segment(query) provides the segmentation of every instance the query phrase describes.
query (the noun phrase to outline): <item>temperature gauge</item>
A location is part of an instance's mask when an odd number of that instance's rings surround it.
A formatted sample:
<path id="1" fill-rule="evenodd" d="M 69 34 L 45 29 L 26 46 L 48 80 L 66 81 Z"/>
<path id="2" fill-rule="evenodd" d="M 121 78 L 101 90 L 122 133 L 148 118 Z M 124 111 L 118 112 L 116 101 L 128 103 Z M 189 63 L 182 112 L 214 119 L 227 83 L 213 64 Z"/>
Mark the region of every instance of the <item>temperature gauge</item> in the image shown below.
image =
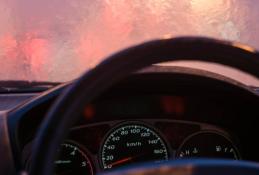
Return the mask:
<path id="1" fill-rule="evenodd" d="M 237 160 L 241 158 L 240 157 L 239 153 L 236 147 L 231 140 L 227 137 L 221 134 L 213 132 L 208 131 L 206 132 L 202 132 L 196 133 L 187 138 L 184 142 L 180 147 L 176 154 L 177 158 L 214 158 L 233 159 Z"/>

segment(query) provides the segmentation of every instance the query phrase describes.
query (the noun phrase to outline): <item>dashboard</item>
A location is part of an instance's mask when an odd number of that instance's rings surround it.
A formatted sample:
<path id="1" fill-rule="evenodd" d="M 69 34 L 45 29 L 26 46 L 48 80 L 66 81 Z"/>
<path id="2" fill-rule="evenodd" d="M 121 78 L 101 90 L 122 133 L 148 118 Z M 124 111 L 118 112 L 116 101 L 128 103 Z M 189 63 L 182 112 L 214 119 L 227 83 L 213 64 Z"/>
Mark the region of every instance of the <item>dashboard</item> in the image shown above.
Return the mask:
<path id="1" fill-rule="evenodd" d="M 250 88 L 244 86 L 220 76 L 208 73 L 183 69 L 153 68 L 147 71 L 132 75 L 103 94 L 90 104 L 86 104 L 76 125 L 72 127 L 63 143 L 57 151 L 59 155 L 54 163 L 56 174 L 84 174 L 93 175 L 100 172 L 107 171 L 136 163 L 153 162 L 159 163 L 169 160 L 195 158 L 217 158 L 230 159 L 234 161 L 242 160 L 259 161 L 259 156 L 258 144 L 255 140 L 259 129 L 256 124 L 259 113 L 257 105 L 259 100 L 257 93 Z M 13 134 L 17 162 L 22 162 L 21 166 L 29 168 L 33 142 L 37 130 L 45 115 L 58 96 L 69 83 L 43 93 L 30 101 L 16 108 L 14 112 L 10 112 L 11 135 Z"/>
<path id="2" fill-rule="evenodd" d="M 82 127 L 77 127 L 72 129 L 68 138 L 61 147 L 59 157 L 55 162 L 56 168 L 56 174 L 67 174 L 72 171 L 77 174 L 87 174 L 92 175 L 96 173 L 132 164 L 152 161 L 159 163 L 170 159 L 197 158 L 201 157 L 206 158 L 221 158 L 237 160 L 241 159 L 241 150 L 238 139 L 233 135 L 217 127 L 205 124 L 192 122 L 176 121 L 170 120 L 148 119 L 140 120 L 135 120 L 104 122 L 98 124 L 94 124 Z"/>

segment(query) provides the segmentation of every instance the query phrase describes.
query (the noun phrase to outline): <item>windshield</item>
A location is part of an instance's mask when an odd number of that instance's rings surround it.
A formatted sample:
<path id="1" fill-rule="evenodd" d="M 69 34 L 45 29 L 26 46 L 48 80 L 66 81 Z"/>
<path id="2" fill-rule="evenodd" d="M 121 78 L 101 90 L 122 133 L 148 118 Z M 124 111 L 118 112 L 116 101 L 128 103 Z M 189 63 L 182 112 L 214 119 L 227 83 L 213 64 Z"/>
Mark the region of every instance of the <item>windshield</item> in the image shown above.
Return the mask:
<path id="1" fill-rule="evenodd" d="M 0 57 L 1 61 L 0 80 L 19 80 L 59 82 L 68 81 L 76 78 L 84 71 L 94 66 L 104 58 L 114 52 L 134 44 L 153 39 L 186 35 L 192 35 L 207 36 L 216 38 L 242 42 L 259 49 L 259 0 L 41 0 L 0 0 L 0 9 L 1 13 L 0 18 Z"/>

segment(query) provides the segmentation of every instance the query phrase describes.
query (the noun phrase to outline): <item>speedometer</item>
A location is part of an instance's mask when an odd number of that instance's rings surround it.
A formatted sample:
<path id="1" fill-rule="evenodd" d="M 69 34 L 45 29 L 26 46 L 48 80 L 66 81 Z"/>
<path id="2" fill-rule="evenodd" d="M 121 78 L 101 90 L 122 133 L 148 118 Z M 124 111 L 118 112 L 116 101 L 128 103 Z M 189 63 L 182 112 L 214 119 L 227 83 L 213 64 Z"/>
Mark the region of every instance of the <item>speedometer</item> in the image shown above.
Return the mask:
<path id="1" fill-rule="evenodd" d="M 101 152 L 101 164 L 104 169 L 109 169 L 135 163 L 150 161 L 159 162 L 164 160 L 168 160 L 168 151 L 165 143 L 161 136 L 152 128 L 142 124 L 134 123 L 124 124 L 119 126 L 110 132 L 106 138 L 102 147 Z"/>

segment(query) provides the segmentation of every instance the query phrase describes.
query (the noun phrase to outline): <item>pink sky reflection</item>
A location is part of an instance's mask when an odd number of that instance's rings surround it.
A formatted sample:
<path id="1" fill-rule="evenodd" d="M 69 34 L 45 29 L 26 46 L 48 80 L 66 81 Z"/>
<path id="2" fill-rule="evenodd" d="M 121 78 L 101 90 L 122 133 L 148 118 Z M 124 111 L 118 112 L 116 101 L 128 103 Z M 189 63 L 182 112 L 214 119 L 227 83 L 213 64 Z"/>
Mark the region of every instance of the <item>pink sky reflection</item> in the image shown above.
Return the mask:
<path id="1" fill-rule="evenodd" d="M 205 36 L 241 42 L 259 49 L 259 25 L 258 21 L 259 15 L 259 0 L 253 0 L 148 0 L 72 0 L 46 0 L 42 1 L 28 0 L 0 0 L 0 8 L 1 12 L 0 19 L 1 26 L 0 31 L 0 58 L 2 61 L 2 68 L 0 71 L 0 80 L 7 80 L 66 81 L 77 78 L 83 71 L 94 66 L 104 58 L 112 53 L 128 46 L 152 39 L 161 38 L 167 36 L 177 36 L 192 35 Z M 219 67 L 214 67 L 210 65 L 200 67 L 207 69 L 214 68 L 215 71 L 222 72 L 232 77 L 240 77 L 237 72 L 228 71 Z M 252 84 L 256 80 L 243 77 L 247 83 Z"/>

